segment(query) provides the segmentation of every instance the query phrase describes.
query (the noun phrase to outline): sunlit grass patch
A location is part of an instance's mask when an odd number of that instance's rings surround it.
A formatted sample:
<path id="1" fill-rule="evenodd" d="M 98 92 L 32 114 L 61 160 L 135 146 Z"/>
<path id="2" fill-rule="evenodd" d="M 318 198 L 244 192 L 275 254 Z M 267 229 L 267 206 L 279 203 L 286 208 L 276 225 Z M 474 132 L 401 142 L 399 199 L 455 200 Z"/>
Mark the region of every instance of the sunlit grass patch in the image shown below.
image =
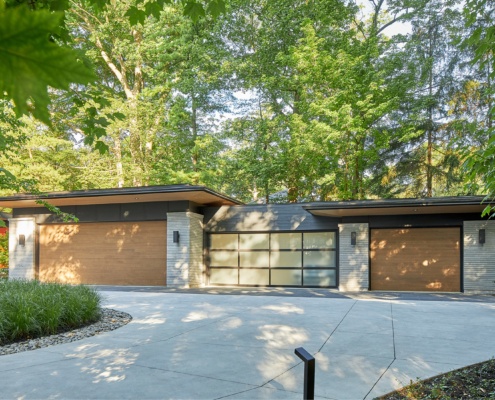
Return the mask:
<path id="1" fill-rule="evenodd" d="M 99 320 L 101 309 L 101 297 L 95 289 L 85 286 L 74 286 L 51 283 L 41 283 L 37 281 L 10 280 L 8 281 L 0 281 L 0 345 L 22 340 L 49 335 L 83 326 Z"/>

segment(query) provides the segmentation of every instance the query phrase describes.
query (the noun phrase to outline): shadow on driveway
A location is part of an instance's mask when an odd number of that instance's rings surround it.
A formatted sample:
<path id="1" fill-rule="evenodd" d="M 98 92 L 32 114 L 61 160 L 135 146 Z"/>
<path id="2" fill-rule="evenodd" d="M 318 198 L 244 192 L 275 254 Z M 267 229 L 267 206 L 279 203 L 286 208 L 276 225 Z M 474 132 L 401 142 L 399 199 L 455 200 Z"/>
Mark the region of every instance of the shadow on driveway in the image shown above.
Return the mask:
<path id="1" fill-rule="evenodd" d="M 96 285 L 95 288 L 100 291 L 117 291 L 128 292 L 161 293 L 200 294 L 221 295 L 238 295 L 261 296 L 296 297 L 321 298 L 352 299 L 363 300 L 390 300 L 435 301 L 476 302 L 484 302 L 495 303 L 495 295 L 479 295 L 459 293 L 440 293 L 418 292 L 383 292 L 379 291 L 359 292 L 348 292 L 344 293 L 334 289 L 302 288 L 270 287 L 215 287 L 193 288 L 177 288 L 150 286 L 110 286 Z"/>

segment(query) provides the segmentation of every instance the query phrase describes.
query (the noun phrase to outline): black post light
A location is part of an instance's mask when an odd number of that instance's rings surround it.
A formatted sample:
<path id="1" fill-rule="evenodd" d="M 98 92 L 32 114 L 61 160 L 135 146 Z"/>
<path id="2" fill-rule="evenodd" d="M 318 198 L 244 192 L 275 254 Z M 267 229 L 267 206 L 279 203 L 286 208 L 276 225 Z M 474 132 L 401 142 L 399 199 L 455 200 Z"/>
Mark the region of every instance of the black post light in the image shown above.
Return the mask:
<path id="1" fill-rule="evenodd" d="M 295 353 L 304 363 L 304 400 L 314 400 L 315 374 L 315 359 L 308 351 L 301 347 L 295 349 Z"/>
<path id="2" fill-rule="evenodd" d="M 179 231 L 173 231 L 173 243 L 179 243 L 179 240 L 180 236 Z"/>

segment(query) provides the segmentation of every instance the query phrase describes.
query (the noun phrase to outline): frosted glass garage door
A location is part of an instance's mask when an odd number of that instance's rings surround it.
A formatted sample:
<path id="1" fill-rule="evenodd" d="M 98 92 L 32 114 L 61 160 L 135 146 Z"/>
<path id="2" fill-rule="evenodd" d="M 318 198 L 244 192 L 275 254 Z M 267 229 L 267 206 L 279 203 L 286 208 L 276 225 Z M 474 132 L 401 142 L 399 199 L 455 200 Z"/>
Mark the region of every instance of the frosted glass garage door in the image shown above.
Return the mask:
<path id="1" fill-rule="evenodd" d="M 323 232 L 285 232 L 263 233 L 228 233 L 210 234 L 207 261 L 210 285 L 216 285 L 280 286 L 313 287 L 337 287 L 338 283 L 337 246 L 337 231 L 325 231 Z"/>

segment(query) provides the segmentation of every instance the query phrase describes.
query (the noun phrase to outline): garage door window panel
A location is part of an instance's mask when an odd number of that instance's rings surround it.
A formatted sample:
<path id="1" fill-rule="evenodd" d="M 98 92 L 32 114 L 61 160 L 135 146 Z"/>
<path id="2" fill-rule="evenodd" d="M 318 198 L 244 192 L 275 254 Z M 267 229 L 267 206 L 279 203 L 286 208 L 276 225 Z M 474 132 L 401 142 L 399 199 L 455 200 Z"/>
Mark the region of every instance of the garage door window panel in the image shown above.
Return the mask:
<path id="1" fill-rule="evenodd" d="M 240 268 L 244 268 L 248 267 L 255 268 L 268 268 L 270 261 L 270 255 L 269 251 L 257 251 L 249 252 L 245 251 L 239 253 Z"/>
<path id="2" fill-rule="evenodd" d="M 210 283 L 215 284 L 234 285 L 238 285 L 238 269 L 228 268 L 210 268 Z"/>
<path id="3" fill-rule="evenodd" d="M 300 250 L 302 247 L 302 233 L 272 233 L 270 240 L 270 246 L 271 250 Z"/>
<path id="4" fill-rule="evenodd" d="M 271 269 L 271 285 L 290 286 L 302 286 L 302 270 L 287 270 L 279 269 L 281 270 Z"/>
<path id="5" fill-rule="evenodd" d="M 270 268 L 302 268 L 302 259 L 300 251 L 272 251 L 270 254 Z"/>
<path id="6" fill-rule="evenodd" d="M 336 286 L 336 270 L 323 270 L 304 270 L 303 272 L 304 286 L 319 286 L 321 287 Z"/>
<path id="7" fill-rule="evenodd" d="M 239 283 L 242 285 L 255 285 L 268 286 L 270 277 L 268 269 L 240 269 L 239 274 Z"/>
<path id="8" fill-rule="evenodd" d="M 231 251 L 211 251 L 210 254 L 210 266 L 215 267 L 238 267 L 238 253 Z"/>
<path id="9" fill-rule="evenodd" d="M 336 252 L 334 251 L 316 250 L 318 251 L 304 251 L 304 269 L 313 268 L 336 268 Z"/>

